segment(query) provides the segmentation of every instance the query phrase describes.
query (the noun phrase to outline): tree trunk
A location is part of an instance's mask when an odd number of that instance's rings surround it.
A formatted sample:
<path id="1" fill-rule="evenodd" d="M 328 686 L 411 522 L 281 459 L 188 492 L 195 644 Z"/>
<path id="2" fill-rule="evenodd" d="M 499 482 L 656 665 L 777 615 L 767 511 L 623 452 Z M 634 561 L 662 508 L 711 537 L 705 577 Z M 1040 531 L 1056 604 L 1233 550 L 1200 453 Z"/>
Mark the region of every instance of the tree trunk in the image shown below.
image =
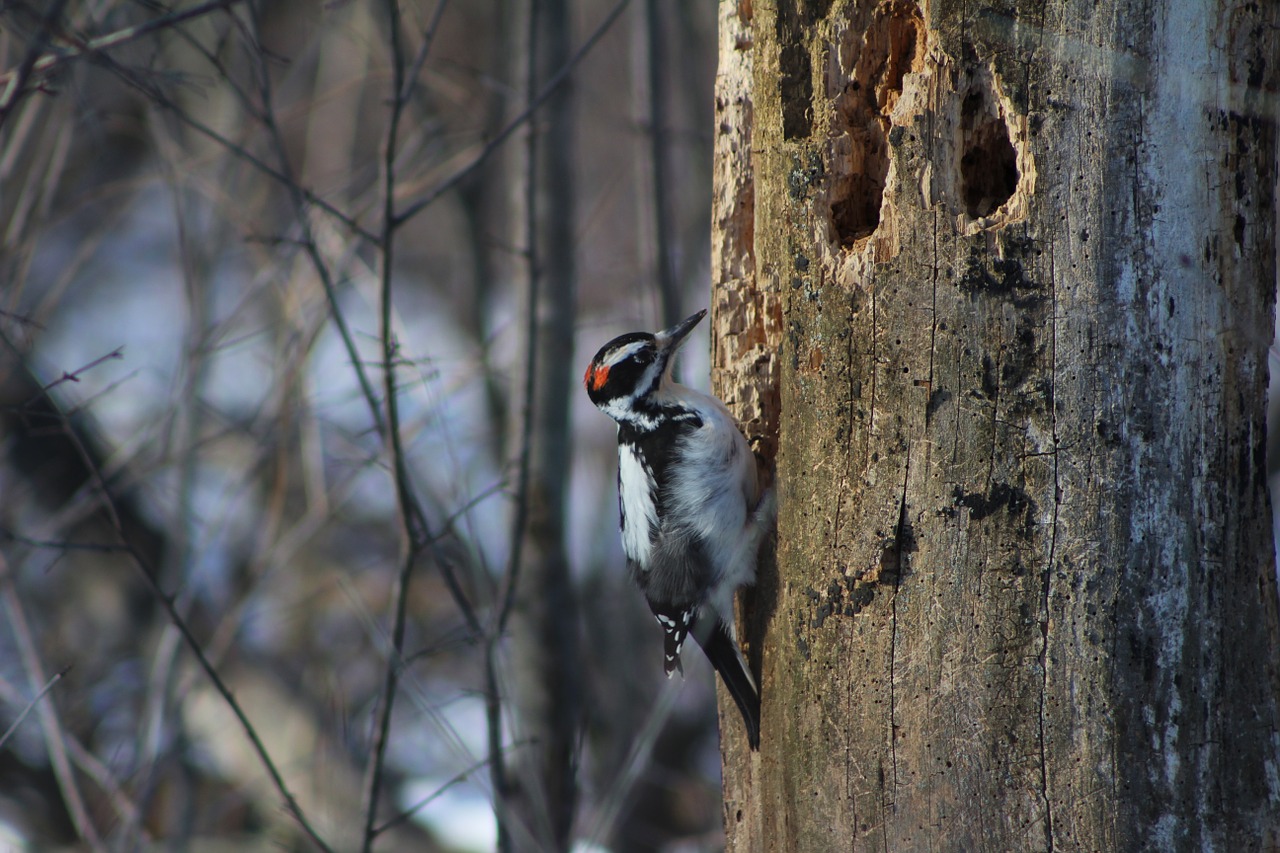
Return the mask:
<path id="1" fill-rule="evenodd" d="M 569 408 L 576 373 L 572 362 L 576 296 L 574 253 L 572 90 L 567 81 L 549 98 L 540 119 L 530 127 L 525 166 L 527 170 L 521 220 L 527 223 L 530 346 L 526 365 L 533 382 L 526 387 L 531 419 L 523 452 L 527 454 L 526 519 L 521 532 L 521 555 L 512 560 L 517 594 L 511 622 L 511 650 L 520 742 L 515 751 L 516 767 L 507 825 L 502 828 L 516 851 L 568 851 L 577 799 L 576 767 L 581 708 L 578 672 L 578 611 L 565 550 L 566 494 L 570 461 Z M 529 0 L 530 101 L 564 65 L 570 56 L 569 12 L 566 0 Z"/>
<path id="2" fill-rule="evenodd" d="M 1194 0 L 1019 3 L 981 9 L 963 2 L 727 0 L 722 5 L 714 259 L 717 389 L 752 428 L 769 433 L 777 399 L 778 572 L 765 569 L 745 626 L 764 692 L 761 753 L 725 753 L 726 827 L 730 850 L 1110 850 L 1273 849 L 1280 844 L 1280 636 L 1265 462 L 1264 406 L 1275 280 L 1276 6 Z M 753 151 L 752 177 L 722 169 L 723 158 Z"/>

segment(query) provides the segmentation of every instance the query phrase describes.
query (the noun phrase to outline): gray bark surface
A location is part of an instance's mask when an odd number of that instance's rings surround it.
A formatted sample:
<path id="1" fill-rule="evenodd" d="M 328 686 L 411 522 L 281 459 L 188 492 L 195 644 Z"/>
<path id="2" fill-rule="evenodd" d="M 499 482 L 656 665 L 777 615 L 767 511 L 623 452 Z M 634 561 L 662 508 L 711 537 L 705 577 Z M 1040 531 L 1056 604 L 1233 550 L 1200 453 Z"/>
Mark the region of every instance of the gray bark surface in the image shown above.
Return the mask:
<path id="1" fill-rule="evenodd" d="M 725 752 L 726 829 L 731 850 L 1259 850 L 1280 846 L 1277 594 L 1265 469 L 1265 399 L 1275 280 L 1275 6 L 1178 1 L 974 5 L 969 3 L 723 2 L 713 263 L 716 388 L 770 452 L 775 421 L 780 509 L 777 560 L 749 600 L 746 637 L 761 671 L 764 708 L 761 753 Z M 752 151 L 750 173 L 721 166 Z"/>

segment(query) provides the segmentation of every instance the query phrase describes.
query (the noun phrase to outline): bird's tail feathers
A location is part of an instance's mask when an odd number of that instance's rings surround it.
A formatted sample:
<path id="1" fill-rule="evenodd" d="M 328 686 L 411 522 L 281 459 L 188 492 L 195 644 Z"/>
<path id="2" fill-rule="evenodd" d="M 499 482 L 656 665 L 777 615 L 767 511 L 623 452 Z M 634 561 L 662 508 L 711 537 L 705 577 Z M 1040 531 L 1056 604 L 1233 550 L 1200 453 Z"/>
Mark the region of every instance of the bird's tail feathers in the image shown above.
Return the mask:
<path id="1" fill-rule="evenodd" d="M 717 619 L 711 631 L 704 636 L 702 631 L 695 631 L 695 636 L 715 669 L 719 674 L 742 715 L 751 749 L 755 750 L 759 748 L 761 703 L 758 689 L 749 667 L 722 620 Z"/>

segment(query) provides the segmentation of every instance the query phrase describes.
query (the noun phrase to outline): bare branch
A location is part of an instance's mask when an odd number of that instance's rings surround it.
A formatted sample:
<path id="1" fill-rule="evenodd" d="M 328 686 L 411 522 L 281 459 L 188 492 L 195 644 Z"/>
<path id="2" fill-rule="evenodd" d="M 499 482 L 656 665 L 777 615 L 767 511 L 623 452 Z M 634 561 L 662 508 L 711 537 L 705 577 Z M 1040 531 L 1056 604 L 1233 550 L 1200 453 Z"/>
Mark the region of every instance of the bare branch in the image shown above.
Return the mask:
<path id="1" fill-rule="evenodd" d="M 110 360 L 123 360 L 123 345 L 106 354 L 73 371 L 63 373 L 61 377 L 49 383 L 41 388 L 41 394 L 46 394 L 54 388 L 66 382 L 79 382 L 82 374 Z"/>
<path id="2" fill-rule="evenodd" d="M 422 532 L 413 515 L 413 503 L 401 444 L 398 396 L 395 381 L 397 343 L 392 330 L 392 278 L 393 272 L 395 155 L 399 126 L 405 102 L 402 97 L 405 69 L 398 0 L 386 0 L 389 27 L 388 38 L 393 75 L 391 108 L 381 164 L 383 219 L 379 244 L 381 269 L 380 328 L 383 359 L 382 368 L 387 429 L 383 431 L 391 458 L 402 534 L 402 559 L 395 592 L 392 646 L 385 668 L 372 754 L 366 769 L 363 804 L 365 822 L 362 846 L 364 853 L 371 851 L 376 837 L 376 820 L 381 791 L 386 750 L 390 736 L 391 719 L 401 667 L 409 585 L 417 559 L 416 536 Z"/>
<path id="3" fill-rule="evenodd" d="M 215 689 L 232 712 L 289 813 L 302 829 L 321 850 L 331 853 L 331 848 L 318 833 L 301 809 L 252 723 L 206 654 L 187 621 L 179 611 L 174 597 L 164 591 L 154 570 L 136 547 L 129 541 L 116 506 L 116 500 L 102 472 L 89 452 L 79 434 L 64 418 L 65 434 L 79 456 L 101 500 L 102 506 L 112 528 L 154 597 L 162 606 L 170 622 L 180 633 L 184 642 Z M 58 411 L 56 404 L 44 391 L 44 397 L 54 412 Z M 12 343 L 0 335 L 0 343 L 12 350 Z"/>
<path id="4" fill-rule="evenodd" d="M 0 310 L 0 317 L 10 320 L 24 327 L 32 328 L 39 331 L 44 331 L 44 326 L 37 322 L 25 316 L 11 312 Z"/>
<path id="5" fill-rule="evenodd" d="M 511 818 L 509 806 L 510 787 L 502 741 L 501 697 L 497 675 L 497 651 L 501 633 L 496 630 L 486 641 L 484 661 L 486 729 L 494 812 L 497 831 L 497 853 L 510 853 L 511 843 L 509 826 Z"/>
<path id="6" fill-rule="evenodd" d="M 42 703 L 37 700 L 47 691 L 47 686 L 40 691 L 35 704 L 50 762 L 60 791 L 79 837 L 94 850 L 104 849 L 100 837 L 89 813 L 67 756 L 58 712 L 52 703 Z M 33 687 L 43 681 L 42 668 L 36 642 L 32 634 L 5 559 L 0 554 L 0 592 L 3 596 L 9 627 L 18 645 L 19 653 L 29 684 Z M 59 673 L 58 678 L 68 670 L 64 668 Z"/>
<path id="7" fill-rule="evenodd" d="M 261 102 L 257 117 L 266 130 L 281 166 L 282 182 L 290 194 L 298 227 L 302 234 L 300 241 L 320 280 L 330 307 L 330 312 L 379 434 L 386 438 L 387 426 L 376 394 L 358 353 L 353 335 L 338 300 L 337 284 L 316 243 L 311 223 L 307 194 L 294 174 L 288 155 L 288 149 L 272 108 L 273 98 L 270 76 L 260 62 L 255 65 Z M 241 22 L 237 22 L 247 39 L 256 44 L 256 39 Z"/>
<path id="8" fill-rule="evenodd" d="M 404 822 L 452 788 L 464 781 L 487 764 L 490 759 L 485 759 L 476 762 L 447 780 L 429 795 L 420 799 L 407 809 L 396 815 L 374 829 L 375 836 Z M 512 748 L 522 744 L 512 744 Z"/>
<path id="9" fill-rule="evenodd" d="M 6 87 L 0 98 L 0 122 L 17 97 L 19 97 L 29 77 L 34 74 L 47 74 L 72 61 L 98 55 L 164 29 L 175 27 L 179 24 L 247 1 L 243 0 L 208 0 L 208 2 L 87 40 L 82 41 L 62 32 L 61 37 L 72 41 L 72 45 L 44 55 L 27 62 L 28 56 L 19 68 L 0 75 L 0 83 Z M 32 46 L 42 50 L 54 23 L 67 1 L 59 0 L 49 8 L 39 40 Z"/>
<path id="10" fill-rule="evenodd" d="M 398 92 L 397 97 L 402 104 L 407 104 L 412 97 L 422 69 L 429 54 L 444 12 L 448 5 L 448 0 L 438 0 L 433 16 L 423 36 L 423 40 Z"/>
<path id="11" fill-rule="evenodd" d="M 419 199 L 408 204 L 398 215 L 396 222 L 397 226 L 412 218 L 461 183 L 477 169 L 520 127 L 528 120 L 563 83 L 606 33 L 626 9 L 631 0 L 619 0 L 616 4 L 587 39 L 520 114 L 515 117 L 481 148 L 472 161 L 458 170 Z"/>
<path id="12" fill-rule="evenodd" d="M 312 206 L 322 211 L 340 223 L 355 236 L 372 243 L 377 243 L 377 236 L 365 228 L 354 218 L 299 183 L 292 174 L 287 161 L 281 156 L 282 168 L 275 168 L 241 145 L 190 114 L 158 87 L 142 79 L 137 73 L 114 62 L 105 54 L 95 58 L 128 85 L 141 91 L 151 104 L 164 110 L 183 124 L 216 143 L 236 158 L 271 178 Z M 217 59 L 193 39 L 186 38 L 187 43 L 195 49 L 215 68 L 250 116 L 274 133 L 273 140 L 278 154 L 281 146 L 269 99 L 261 105 L 254 104 Z M 261 57 L 265 52 L 239 20 L 231 14 L 235 26 L 255 47 L 254 55 Z M 221 0 L 222 5 L 229 6 L 244 0 Z"/>
<path id="13" fill-rule="evenodd" d="M 105 543 L 85 543 L 36 539 L 15 533 L 5 528 L 0 528 L 0 540 L 15 542 L 32 548 L 47 549 L 61 551 L 81 551 L 105 553 L 128 553 L 128 548 L 119 544 Z"/>
<path id="14" fill-rule="evenodd" d="M 31 77 L 35 73 L 48 38 L 57 20 L 68 0 L 56 0 L 48 6 L 35 35 L 19 67 L 0 78 L 4 84 L 4 90 L 0 94 L 0 127 L 4 124 Z"/>
<path id="15" fill-rule="evenodd" d="M 51 689 L 73 666 L 67 665 L 50 677 L 32 700 L 28 703 L 10 726 L 0 737 L 0 748 L 11 737 L 28 715 Z"/>
<path id="16" fill-rule="evenodd" d="M 393 266 L 395 233 L 398 223 L 395 206 L 397 140 L 408 92 L 399 0 L 386 0 L 389 28 L 388 37 L 393 75 L 391 108 L 381 166 L 383 221 L 379 244 L 381 269 L 380 326 L 386 428 L 383 433 L 390 455 L 403 538 L 403 552 L 395 594 L 391 653 L 386 664 L 373 751 L 366 774 L 364 803 L 365 823 L 363 850 L 369 852 L 377 835 L 376 820 L 393 709 L 403 661 L 404 636 L 407 619 L 408 591 L 419 556 L 434 540 L 412 485 L 401 436 L 399 402 L 396 381 L 399 348 L 393 330 Z M 470 629 L 477 635 L 482 633 L 480 623 L 449 562 L 441 560 L 439 568 L 453 598 Z M 438 5 L 436 23 L 444 4 Z M 420 52 L 419 59 L 425 62 L 425 52 Z"/>

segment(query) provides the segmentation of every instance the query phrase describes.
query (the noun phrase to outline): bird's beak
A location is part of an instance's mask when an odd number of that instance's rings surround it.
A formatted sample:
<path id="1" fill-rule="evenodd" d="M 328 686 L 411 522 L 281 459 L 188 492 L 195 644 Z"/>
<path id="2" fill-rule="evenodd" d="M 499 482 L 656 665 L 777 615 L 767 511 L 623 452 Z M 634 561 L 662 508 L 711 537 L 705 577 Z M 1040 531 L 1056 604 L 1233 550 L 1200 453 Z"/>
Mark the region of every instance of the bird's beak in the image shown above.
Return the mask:
<path id="1" fill-rule="evenodd" d="M 669 328 L 655 333 L 656 345 L 665 355 L 670 356 L 679 348 L 685 338 L 707 313 L 705 308 Z"/>

